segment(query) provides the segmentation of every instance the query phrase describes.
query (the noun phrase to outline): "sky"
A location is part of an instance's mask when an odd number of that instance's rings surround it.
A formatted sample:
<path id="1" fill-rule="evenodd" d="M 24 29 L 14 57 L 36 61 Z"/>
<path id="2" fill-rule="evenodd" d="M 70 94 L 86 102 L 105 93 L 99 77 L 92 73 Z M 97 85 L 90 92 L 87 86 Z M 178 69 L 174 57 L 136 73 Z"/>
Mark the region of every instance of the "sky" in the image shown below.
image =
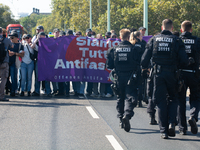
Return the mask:
<path id="1" fill-rule="evenodd" d="M 51 12 L 51 8 L 50 3 L 51 5 L 51 0 L 0 0 L 0 4 L 1 3 L 5 5 L 9 6 L 13 14 L 13 15 L 17 16 L 19 14 L 17 13 L 22 13 L 22 12 L 30 14 L 33 10 L 33 8 L 35 8 L 39 9 L 41 13 L 49 13 Z"/>

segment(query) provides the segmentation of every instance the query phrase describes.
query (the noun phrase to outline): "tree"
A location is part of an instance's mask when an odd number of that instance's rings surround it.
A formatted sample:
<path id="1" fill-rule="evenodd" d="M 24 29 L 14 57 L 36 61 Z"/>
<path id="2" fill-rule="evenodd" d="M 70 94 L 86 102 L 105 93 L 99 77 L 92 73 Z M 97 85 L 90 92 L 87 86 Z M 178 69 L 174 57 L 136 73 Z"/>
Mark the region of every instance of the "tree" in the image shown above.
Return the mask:
<path id="1" fill-rule="evenodd" d="M 174 21 L 174 30 L 180 31 L 180 27 L 181 23 L 185 20 L 189 20 L 193 22 L 193 34 L 199 36 L 200 36 L 200 19 L 200 0 L 152 0 L 148 2 L 148 19 L 149 35 L 153 35 L 161 31 L 161 26 L 162 20 L 168 18 Z M 90 18 L 89 16 L 90 0 L 52 0 L 52 15 L 47 19 L 39 19 L 37 23 L 44 24 L 47 28 L 44 30 L 48 31 L 54 28 L 64 29 L 66 27 L 71 29 L 75 31 L 81 31 L 83 34 L 88 27 L 89 29 Z M 143 26 L 143 0 L 117 0 L 113 1 L 111 0 L 111 29 L 115 30 L 117 34 L 121 28 L 127 28 L 134 28 L 133 27 L 137 29 L 141 26 Z M 92 29 L 96 31 L 96 33 L 105 33 L 107 30 L 107 0 L 92 0 Z"/>
<path id="2" fill-rule="evenodd" d="M 1 4 L 0 5 L 0 21 L 1 19 L 0 23 L 0 27 L 5 28 L 6 28 L 8 24 L 18 24 L 19 22 L 13 19 L 14 16 L 12 14 L 9 7 L 5 5 Z"/>
<path id="3" fill-rule="evenodd" d="M 48 33 L 53 31 L 53 29 L 57 28 L 61 29 L 61 28 L 60 24 L 57 24 L 56 21 L 58 18 L 57 18 L 52 14 L 44 18 L 42 18 L 37 21 L 37 25 L 35 26 L 42 25 L 44 28 L 44 30 L 47 35 Z M 33 28 L 32 31 L 32 33 L 35 33 L 35 29 L 37 28 Z"/>
<path id="4" fill-rule="evenodd" d="M 20 18 L 20 20 L 19 20 L 21 25 L 26 29 L 29 34 L 33 34 L 36 32 L 32 32 L 32 29 L 35 28 L 36 24 L 37 26 L 37 22 L 39 19 L 47 17 L 46 15 L 31 14 L 30 16 Z"/>

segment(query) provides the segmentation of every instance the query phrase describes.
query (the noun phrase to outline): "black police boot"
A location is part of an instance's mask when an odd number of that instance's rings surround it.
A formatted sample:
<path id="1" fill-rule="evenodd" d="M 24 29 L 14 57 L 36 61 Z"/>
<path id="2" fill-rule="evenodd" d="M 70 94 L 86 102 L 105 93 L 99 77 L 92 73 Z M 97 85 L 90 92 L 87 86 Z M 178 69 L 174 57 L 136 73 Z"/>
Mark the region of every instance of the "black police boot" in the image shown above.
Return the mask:
<path id="1" fill-rule="evenodd" d="M 198 130 L 198 129 L 195 118 L 191 117 L 190 117 L 188 121 L 189 125 L 190 123 L 191 129 L 191 133 L 196 134 L 197 134 Z"/>
<path id="2" fill-rule="evenodd" d="M 151 118 L 149 124 L 152 125 L 157 125 L 158 124 L 156 120 L 155 121 L 155 117 L 149 117 Z"/>
<path id="3" fill-rule="evenodd" d="M 170 123 L 169 125 L 168 134 L 169 136 L 174 137 L 175 137 L 176 133 L 175 132 L 175 123 Z"/>
<path id="4" fill-rule="evenodd" d="M 122 119 L 123 126 L 125 131 L 128 132 L 129 132 L 131 127 L 130 124 L 129 120 L 131 120 L 126 116 L 125 115 Z"/>
<path id="5" fill-rule="evenodd" d="M 168 137 L 167 133 L 162 133 L 161 136 L 162 139 L 168 139 Z"/>
<path id="6" fill-rule="evenodd" d="M 123 122 L 121 117 L 120 119 L 119 126 L 121 129 L 124 128 Z"/>

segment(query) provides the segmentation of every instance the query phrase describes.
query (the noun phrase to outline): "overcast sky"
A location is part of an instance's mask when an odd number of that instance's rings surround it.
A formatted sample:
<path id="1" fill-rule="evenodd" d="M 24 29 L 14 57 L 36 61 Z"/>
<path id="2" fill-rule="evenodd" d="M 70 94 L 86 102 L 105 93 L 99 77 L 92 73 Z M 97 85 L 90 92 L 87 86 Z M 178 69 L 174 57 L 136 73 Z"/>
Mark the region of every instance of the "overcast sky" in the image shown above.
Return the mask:
<path id="1" fill-rule="evenodd" d="M 17 14 L 22 12 L 26 13 L 30 13 L 29 14 L 33 11 L 33 8 L 35 8 L 39 9 L 41 13 L 49 13 L 51 12 L 50 3 L 51 5 L 51 0 L 0 0 L 0 4 L 1 3 L 5 5 L 9 6 L 13 14 L 13 15 L 17 16 Z"/>

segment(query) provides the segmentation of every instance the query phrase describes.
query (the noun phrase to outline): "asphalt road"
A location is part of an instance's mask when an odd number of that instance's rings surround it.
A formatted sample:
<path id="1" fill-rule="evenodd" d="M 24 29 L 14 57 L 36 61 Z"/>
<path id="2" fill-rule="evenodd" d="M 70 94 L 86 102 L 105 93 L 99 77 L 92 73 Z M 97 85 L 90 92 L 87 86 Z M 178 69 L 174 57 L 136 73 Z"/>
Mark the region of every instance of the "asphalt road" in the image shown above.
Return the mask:
<path id="1" fill-rule="evenodd" d="M 131 121 L 131 129 L 129 133 L 125 132 L 124 130 L 119 128 L 119 121 L 116 115 L 116 98 L 106 99 L 95 99 L 91 97 L 82 100 L 72 96 L 69 98 L 63 98 L 31 97 L 32 98 L 25 97 L 21 98 L 21 97 L 10 98 L 10 102 L 0 102 L 0 149 L 3 150 L 37 150 L 114 150 L 112 149 L 120 150 L 125 149 L 134 150 L 200 150 L 200 133 L 193 135 L 189 132 L 187 136 L 182 136 L 178 134 L 178 127 L 176 127 L 177 133 L 176 137 L 165 140 L 161 139 L 158 126 L 153 126 L 149 125 L 149 118 L 146 112 L 146 105 L 142 108 L 135 108 L 135 115 Z"/>

